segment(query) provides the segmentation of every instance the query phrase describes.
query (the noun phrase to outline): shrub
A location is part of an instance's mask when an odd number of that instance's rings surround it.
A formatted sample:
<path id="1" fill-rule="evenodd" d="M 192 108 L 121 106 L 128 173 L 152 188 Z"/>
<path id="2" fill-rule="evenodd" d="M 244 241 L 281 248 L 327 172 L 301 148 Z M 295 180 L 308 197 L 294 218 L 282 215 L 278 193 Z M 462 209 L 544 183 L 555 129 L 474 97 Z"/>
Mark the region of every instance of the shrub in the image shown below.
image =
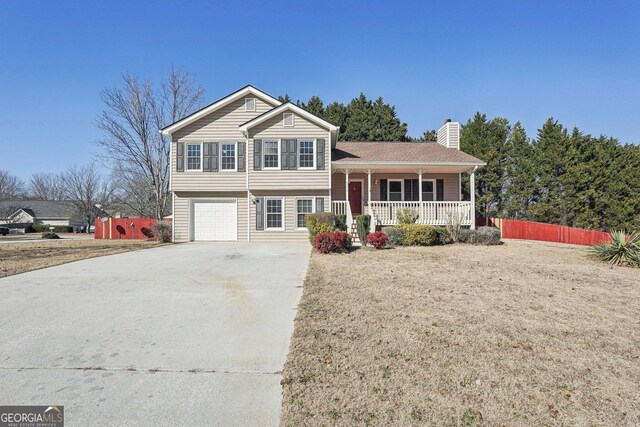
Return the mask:
<path id="1" fill-rule="evenodd" d="M 610 233 L 611 241 L 594 245 L 589 249 L 590 253 L 614 265 L 623 265 L 635 267 L 640 267 L 640 233 L 631 233 L 627 235 L 624 231 L 614 231 Z"/>
<path id="2" fill-rule="evenodd" d="M 330 253 L 338 253 L 347 252 L 351 246 L 351 239 L 347 232 L 338 231 L 336 232 L 324 232 L 316 235 L 314 243 L 314 248 L 320 252 L 325 254 Z"/>
<path id="3" fill-rule="evenodd" d="M 454 211 L 447 213 L 447 223 L 446 228 L 448 232 L 449 236 L 452 241 L 457 242 L 461 241 L 460 239 L 460 235 L 462 231 L 462 224 L 466 213 Z"/>
<path id="4" fill-rule="evenodd" d="M 48 224 L 39 224 L 37 225 L 33 225 L 32 228 L 37 232 L 43 233 L 44 232 L 51 232 L 51 227 L 53 227 L 53 232 L 56 233 L 69 233 L 73 232 L 74 227 L 72 226 L 62 225 L 58 225 L 52 226 Z"/>
<path id="5" fill-rule="evenodd" d="M 403 244 L 409 246 L 428 246 L 444 244 L 445 243 L 442 239 L 442 232 L 433 226 L 416 224 L 402 224 L 397 227 L 402 230 L 403 236 Z"/>
<path id="6" fill-rule="evenodd" d="M 388 236 L 388 240 L 387 244 L 391 246 L 396 246 L 403 245 L 403 232 L 401 228 L 397 227 L 383 227 L 382 232 Z"/>
<path id="7" fill-rule="evenodd" d="M 411 208 L 406 207 L 401 209 L 396 212 L 396 219 L 399 224 L 414 224 L 418 218 L 418 214 L 416 210 Z"/>
<path id="8" fill-rule="evenodd" d="M 169 222 L 162 221 L 155 223 L 152 227 L 152 235 L 159 241 L 163 243 L 167 243 L 172 241 L 172 224 Z"/>
<path id="9" fill-rule="evenodd" d="M 321 233 L 333 232 L 337 230 L 335 216 L 333 213 L 325 212 L 315 213 L 305 215 L 305 221 L 309 234 L 309 239 L 311 244 L 314 245 L 316 236 Z"/>
<path id="10" fill-rule="evenodd" d="M 341 231 L 347 231 L 348 227 L 347 222 L 347 216 L 345 215 L 340 214 L 336 214 L 334 220 L 335 228 Z"/>
<path id="11" fill-rule="evenodd" d="M 376 232 L 369 234 L 366 239 L 368 244 L 370 244 L 377 249 L 381 249 L 387 246 L 388 239 L 387 235 L 379 231 L 376 231 Z"/>
<path id="12" fill-rule="evenodd" d="M 43 234 L 42 232 L 41 238 L 46 239 L 60 239 L 59 235 L 54 232 L 44 232 Z"/>
<path id="13" fill-rule="evenodd" d="M 458 242 L 487 245 L 497 245 L 501 244 L 501 235 L 500 230 L 494 227 L 480 227 L 476 230 L 466 229 L 461 229 Z"/>
<path id="14" fill-rule="evenodd" d="M 370 221 L 371 219 L 370 215 L 358 215 L 356 218 L 356 224 L 358 237 L 363 246 L 366 244 L 366 237 L 368 233 L 370 225 Z"/>

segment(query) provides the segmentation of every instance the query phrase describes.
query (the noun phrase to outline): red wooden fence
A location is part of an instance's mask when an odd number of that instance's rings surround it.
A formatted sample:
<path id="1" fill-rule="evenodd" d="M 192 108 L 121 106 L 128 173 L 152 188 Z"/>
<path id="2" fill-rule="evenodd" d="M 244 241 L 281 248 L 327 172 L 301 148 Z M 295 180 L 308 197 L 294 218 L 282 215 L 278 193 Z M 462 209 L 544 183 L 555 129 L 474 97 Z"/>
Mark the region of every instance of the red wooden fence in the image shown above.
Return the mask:
<path id="1" fill-rule="evenodd" d="M 499 228 L 501 231 L 502 238 L 506 238 L 534 240 L 563 243 L 589 246 L 606 241 L 610 240 L 609 234 L 604 232 L 543 223 L 527 221 L 514 220 L 495 218 L 489 218 L 487 224 Z"/>
<path id="2" fill-rule="evenodd" d="M 95 218 L 95 230 L 94 239 L 147 239 L 152 237 L 151 231 L 153 226 L 157 221 L 152 218 L 109 218 L 103 223 L 100 218 Z"/>

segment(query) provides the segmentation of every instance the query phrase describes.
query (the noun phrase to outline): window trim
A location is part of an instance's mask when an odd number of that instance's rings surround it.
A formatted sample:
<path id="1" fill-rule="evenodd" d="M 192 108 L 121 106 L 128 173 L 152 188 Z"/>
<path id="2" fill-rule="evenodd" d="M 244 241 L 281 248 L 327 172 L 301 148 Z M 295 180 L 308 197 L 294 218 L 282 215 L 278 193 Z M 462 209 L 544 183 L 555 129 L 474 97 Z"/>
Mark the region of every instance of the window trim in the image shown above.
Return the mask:
<path id="1" fill-rule="evenodd" d="M 237 172 L 238 168 L 238 146 L 237 141 L 220 141 L 219 144 L 219 154 L 218 152 L 219 160 L 219 172 Z M 223 165 L 222 146 L 225 145 L 234 145 L 234 154 L 235 152 L 234 161 L 234 169 L 223 169 Z"/>
<path id="2" fill-rule="evenodd" d="M 405 192 L 404 185 L 404 179 L 388 179 L 387 182 L 387 201 L 392 201 L 390 198 L 391 192 L 390 190 L 391 182 L 400 182 L 401 184 L 401 190 L 400 192 L 401 198 L 400 202 L 405 200 L 404 195 L 404 190 Z"/>
<path id="3" fill-rule="evenodd" d="M 265 170 L 281 170 L 281 151 L 281 139 L 263 139 L 262 142 L 262 169 Z M 278 148 L 277 159 L 278 157 L 278 166 L 276 167 L 266 167 L 265 157 L 266 157 L 265 143 L 267 143 L 268 142 L 277 142 Z"/>
<path id="4" fill-rule="evenodd" d="M 433 202 L 437 201 L 437 190 L 436 179 L 422 179 L 422 186 L 423 190 L 422 193 L 424 193 L 424 183 L 427 182 L 432 182 L 433 188 Z M 422 201 L 425 202 L 424 198 L 422 195 Z"/>
<path id="5" fill-rule="evenodd" d="M 188 142 L 184 144 L 186 145 L 185 149 L 185 172 L 203 172 L 203 143 L 201 142 Z M 190 169 L 188 159 L 189 161 L 189 148 L 190 144 L 192 146 L 198 145 L 200 148 L 200 168 L 198 169 Z"/>
<path id="6" fill-rule="evenodd" d="M 298 139 L 297 144 L 297 159 L 298 169 L 303 170 L 315 170 L 317 167 L 317 139 Z M 312 146 L 313 150 L 312 155 L 313 166 L 301 167 L 301 143 L 303 142 L 312 142 Z"/>
<path id="7" fill-rule="evenodd" d="M 285 207 L 286 203 L 285 201 L 285 197 L 264 197 L 264 211 L 263 213 L 264 217 L 263 221 L 264 227 L 264 231 L 285 231 L 286 227 L 285 220 L 286 222 Z M 268 211 L 268 200 L 281 200 L 281 221 L 282 227 L 277 228 L 275 227 L 269 227 L 267 219 Z"/>
<path id="8" fill-rule="evenodd" d="M 245 112 L 255 112 L 256 110 L 256 98 L 254 97 L 249 97 L 245 98 L 245 102 L 244 109 L 245 107 Z M 249 100 L 253 100 L 253 109 L 249 109 L 247 105 Z"/>
<path id="9" fill-rule="evenodd" d="M 295 116 L 293 113 L 289 112 L 284 112 L 283 115 L 283 127 L 295 127 Z M 291 124 L 286 124 L 286 119 L 284 118 L 288 115 L 291 116 Z"/>
<path id="10" fill-rule="evenodd" d="M 295 198 L 295 230 L 304 231 L 308 230 L 307 226 L 301 227 L 298 226 L 298 216 L 300 213 L 298 210 L 298 201 L 301 200 L 311 200 L 312 202 L 311 211 L 310 213 L 315 213 L 316 211 L 316 197 L 314 196 L 300 196 Z M 308 214 L 308 213 L 305 213 L 305 215 Z"/>

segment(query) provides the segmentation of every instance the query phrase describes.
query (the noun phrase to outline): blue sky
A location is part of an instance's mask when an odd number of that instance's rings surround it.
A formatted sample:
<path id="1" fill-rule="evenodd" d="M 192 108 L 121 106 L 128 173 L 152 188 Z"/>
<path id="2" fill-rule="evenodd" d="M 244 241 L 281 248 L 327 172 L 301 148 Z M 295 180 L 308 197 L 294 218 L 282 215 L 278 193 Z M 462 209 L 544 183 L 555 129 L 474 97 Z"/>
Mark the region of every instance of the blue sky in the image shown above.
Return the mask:
<path id="1" fill-rule="evenodd" d="M 400 118 L 408 123 L 410 135 L 417 136 L 427 129 L 437 128 L 446 117 L 464 122 L 477 111 L 522 122 L 531 137 L 547 117 L 553 116 L 569 127 L 577 126 L 587 133 L 611 135 L 625 142 L 640 142 L 640 8 L 631 1 L 515 1 L 459 2 L 293 1 L 247 2 L 29 1 L 5 0 L 0 3 L 0 154 L 0 169 L 6 169 L 26 180 L 33 171 L 62 171 L 71 163 L 82 164 L 98 149 L 91 143 L 101 136 L 93 124 L 101 108 L 100 90 L 120 84 L 122 72 L 131 72 L 158 82 L 173 64 L 188 70 L 207 90 L 205 101 L 209 102 L 250 83 L 275 96 L 287 93 L 295 100 L 317 95 L 325 101 L 348 101 L 363 91 L 370 97 L 380 96 L 396 106 Z"/>

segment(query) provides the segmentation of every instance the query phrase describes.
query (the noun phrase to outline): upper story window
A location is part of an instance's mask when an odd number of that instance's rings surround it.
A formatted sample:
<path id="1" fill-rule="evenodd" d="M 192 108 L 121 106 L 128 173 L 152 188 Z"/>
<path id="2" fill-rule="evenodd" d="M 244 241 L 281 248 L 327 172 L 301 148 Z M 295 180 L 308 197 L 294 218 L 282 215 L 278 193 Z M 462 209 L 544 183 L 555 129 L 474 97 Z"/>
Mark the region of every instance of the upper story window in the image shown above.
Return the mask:
<path id="1" fill-rule="evenodd" d="M 298 163 L 300 168 L 315 168 L 315 140 L 299 140 L 299 161 Z"/>
<path id="2" fill-rule="evenodd" d="M 288 127 L 293 127 L 294 125 L 294 114 L 292 113 L 283 113 L 283 126 Z"/>
<path id="3" fill-rule="evenodd" d="M 221 160 L 221 170 L 234 171 L 236 170 L 236 163 L 237 150 L 236 143 L 221 143 L 221 152 L 220 156 Z"/>
<path id="4" fill-rule="evenodd" d="M 263 163 L 265 169 L 279 169 L 279 150 L 280 140 L 263 140 Z"/>
<path id="5" fill-rule="evenodd" d="M 245 111 L 250 112 L 254 112 L 256 109 L 256 99 L 254 98 L 245 98 Z"/>
<path id="6" fill-rule="evenodd" d="M 189 171 L 202 171 L 202 146 L 199 142 L 195 144 L 187 144 L 187 165 L 186 169 Z"/>

